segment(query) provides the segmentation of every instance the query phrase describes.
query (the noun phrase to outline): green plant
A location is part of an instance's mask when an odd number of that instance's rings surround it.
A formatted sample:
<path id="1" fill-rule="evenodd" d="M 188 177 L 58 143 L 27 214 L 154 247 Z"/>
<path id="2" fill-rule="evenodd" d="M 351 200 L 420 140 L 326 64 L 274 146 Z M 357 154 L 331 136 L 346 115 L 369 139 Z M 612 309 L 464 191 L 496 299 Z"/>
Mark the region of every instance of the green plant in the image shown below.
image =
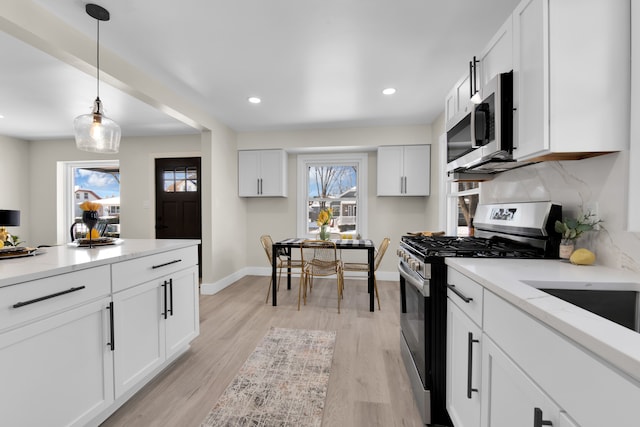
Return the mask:
<path id="1" fill-rule="evenodd" d="M 561 234 L 563 243 L 567 243 L 580 237 L 584 232 L 593 230 L 595 226 L 603 221 L 597 218 L 595 214 L 587 212 L 576 218 L 564 218 L 563 221 L 555 221 L 555 231 Z"/>

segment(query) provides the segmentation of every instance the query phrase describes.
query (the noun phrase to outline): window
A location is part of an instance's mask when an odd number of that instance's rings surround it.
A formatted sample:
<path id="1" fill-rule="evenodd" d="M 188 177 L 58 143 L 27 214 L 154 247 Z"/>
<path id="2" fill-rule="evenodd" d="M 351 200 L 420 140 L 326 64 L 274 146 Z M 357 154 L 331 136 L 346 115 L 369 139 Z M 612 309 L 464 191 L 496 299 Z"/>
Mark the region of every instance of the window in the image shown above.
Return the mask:
<path id="1" fill-rule="evenodd" d="M 478 182 L 450 182 L 447 207 L 448 207 L 448 225 L 447 230 L 449 235 L 453 233 L 458 236 L 468 236 L 471 222 L 475 214 L 476 208 L 479 202 L 480 187 Z"/>
<path id="2" fill-rule="evenodd" d="M 163 170 L 164 192 L 198 192 L 198 174 L 196 168 L 188 167 L 178 167 L 171 170 Z"/>
<path id="3" fill-rule="evenodd" d="M 316 238 L 320 230 L 316 222 L 320 210 L 331 208 L 333 212 L 333 217 L 328 230 L 334 233 L 366 236 L 366 198 L 360 195 L 366 195 L 367 167 L 367 155 L 359 153 L 347 153 L 339 155 L 298 155 L 298 182 L 301 184 L 298 189 L 298 226 L 297 235 Z"/>
<path id="4" fill-rule="evenodd" d="M 69 238 L 69 228 L 71 224 L 81 221 L 82 213 L 80 207 L 81 202 L 87 200 L 101 204 L 99 212 L 100 221 L 108 223 L 104 234 L 113 237 L 119 237 L 120 209 L 120 184 L 119 161 L 101 161 L 58 162 L 58 166 L 62 179 L 59 190 L 64 196 L 59 206 L 64 211 L 63 220 L 58 222 L 58 239 L 62 241 Z M 83 225 L 75 229 L 82 231 Z"/>

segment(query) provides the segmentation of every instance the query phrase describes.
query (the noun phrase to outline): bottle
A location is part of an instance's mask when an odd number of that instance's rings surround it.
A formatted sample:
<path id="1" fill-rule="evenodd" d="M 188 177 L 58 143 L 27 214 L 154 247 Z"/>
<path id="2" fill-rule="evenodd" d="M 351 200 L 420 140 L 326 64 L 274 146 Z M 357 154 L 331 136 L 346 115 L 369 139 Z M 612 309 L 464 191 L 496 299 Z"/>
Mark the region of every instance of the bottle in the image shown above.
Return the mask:
<path id="1" fill-rule="evenodd" d="M 473 217 L 470 218 L 469 231 L 469 237 L 473 237 L 475 233 L 475 228 L 473 222 Z"/>

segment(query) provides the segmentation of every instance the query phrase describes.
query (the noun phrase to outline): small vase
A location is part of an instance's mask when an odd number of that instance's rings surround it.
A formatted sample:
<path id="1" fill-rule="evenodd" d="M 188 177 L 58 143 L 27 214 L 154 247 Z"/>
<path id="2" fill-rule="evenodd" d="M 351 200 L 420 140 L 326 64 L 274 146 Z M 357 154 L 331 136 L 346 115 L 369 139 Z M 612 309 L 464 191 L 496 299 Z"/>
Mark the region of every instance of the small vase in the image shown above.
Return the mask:
<path id="1" fill-rule="evenodd" d="M 87 226 L 88 230 L 87 236 L 89 240 L 89 247 L 92 248 L 92 240 L 91 231 L 96 225 L 98 221 L 99 217 L 97 211 L 83 211 L 82 219 L 83 223 Z"/>
<path id="2" fill-rule="evenodd" d="M 328 230 L 328 225 L 321 225 L 319 235 L 320 240 L 329 240 L 330 234 Z"/>
<path id="3" fill-rule="evenodd" d="M 559 247 L 559 257 L 562 259 L 569 259 L 574 250 L 574 244 L 572 243 L 561 243 Z"/>

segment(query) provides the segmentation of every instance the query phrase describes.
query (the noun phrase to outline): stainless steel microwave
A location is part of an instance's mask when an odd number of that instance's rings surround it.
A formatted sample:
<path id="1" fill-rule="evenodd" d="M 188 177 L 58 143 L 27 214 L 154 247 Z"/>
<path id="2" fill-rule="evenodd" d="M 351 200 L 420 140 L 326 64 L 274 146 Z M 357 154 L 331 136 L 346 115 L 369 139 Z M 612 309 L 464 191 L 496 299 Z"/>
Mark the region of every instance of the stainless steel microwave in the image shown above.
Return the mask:
<path id="1" fill-rule="evenodd" d="M 457 124 L 447 131 L 447 171 L 462 171 L 482 167 L 486 169 L 501 168 L 503 163 L 512 161 L 513 145 L 513 72 L 498 74 L 483 87 L 481 97 L 482 101 L 474 106 L 469 114 L 462 118 Z"/>

